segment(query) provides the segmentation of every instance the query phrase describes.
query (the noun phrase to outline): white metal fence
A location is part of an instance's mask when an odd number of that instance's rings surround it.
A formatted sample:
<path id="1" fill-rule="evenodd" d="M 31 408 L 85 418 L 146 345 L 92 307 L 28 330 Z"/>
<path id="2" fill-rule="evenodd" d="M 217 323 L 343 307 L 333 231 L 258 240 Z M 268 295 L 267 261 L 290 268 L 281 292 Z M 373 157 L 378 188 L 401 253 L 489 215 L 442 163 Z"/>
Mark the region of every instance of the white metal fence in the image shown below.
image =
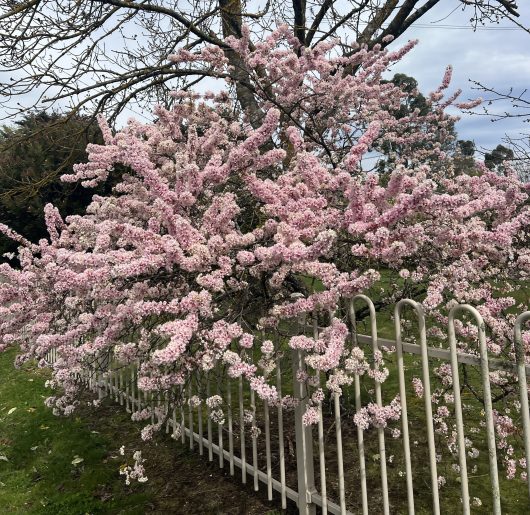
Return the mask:
<path id="1" fill-rule="evenodd" d="M 480 373 L 483 403 L 483 439 L 488 458 L 489 491 L 481 492 L 491 513 L 501 513 L 501 493 L 489 372 L 496 370 L 512 371 L 518 389 L 522 423 L 520 445 L 524 447 L 527 469 L 530 473 L 530 429 L 527 375 L 530 369 L 526 364 L 521 330 L 530 318 L 530 311 L 520 314 L 514 328 L 517 362 L 488 359 L 484 321 L 476 309 L 468 305 L 457 305 L 450 311 L 447 331 L 449 348 L 428 346 L 424 312 L 416 301 L 405 299 L 396 304 L 394 312 L 395 339 L 378 338 L 376 310 L 370 299 L 360 295 L 349 301 L 346 311 L 352 330 L 352 345 L 371 350 L 395 349 L 395 363 L 391 375 L 397 375 L 397 388 L 401 405 L 401 434 L 398 440 L 390 439 L 383 428 L 363 430 L 351 423 L 350 411 L 359 412 L 366 403 L 367 378 L 356 375 L 348 398 L 334 394 L 330 401 L 319 404 L 317 426 L 304 426 L 302 419 L 308 400 L 308 385 L 296 379 L 299 372 L 305 369 L 303 352 L 289 349 L 276 361 L 276 386 L 280 393 L 291 393 L 300 401 L 293 411 L 270 406 L 255 397 L 242 380 L 231 379 L 220 369 L 187 385 L 189 397 L 197 390 L 210 396 L 221 390 L 227 402 L 226 417 L 222 424 L 214 423 L 206 406 L 185 406 L 165 419 L 165 429 L 210 461 L 218 458 L 219 468 L 227 467 L 232 476 L 240 476 L 242 483 L 252 482 L 255 491 L 265 487 L 269 500 L 277 497 L 284 509 L 289 499 L 295 503 L 302 514 L 393 513 L 448 512 L 440 507 L 444 496 L 439 483 L 440 456 L 434 428 L 431 395 L 433 361 L 450 364 L 453 379 L 451 389 L 454 396 L 454 415 L 457 439 L 461 507 L 451 504 L 451 512 L 470 513 L 472 505 L 466 449 L 466 427 L 460 378 L 464 365 Z M 86 370 L 84 381 L 101 395 L 108 395 L 132 413 L 153 405 L 164 406 L 165 398 L 149 396 L 137 388 L 137 367 L 115 368 L 110 363 L 107 373 Z M 454 319 L 463 314 L 473 317 L 478 331 L 477 354 L 458 353 Z M 406 376 L 414 367 L 409 360 L 414 356 L 421 361 L 416 368 L 423 381 L 423 407 L 412 399 Z M 416 344 L 402 338 L 402 318 L 405 307 L 416 312 Z M 363 304 L 369 315 L 369 335 L 357 331 L 356 310 Z M 390 378 L 384 383 L 371 381 L 371 397 L 378 406 L 383 406 L 383 393 Z M 397 454 L 400 448 L 400 474 L 389 474 L 390 452 Z M 318 338 L 318 321 L 300 322 L 301 331 L 310 331 Z M 524 505 L 530 510 L 530 488 L 523 486 Z M 407 399 L 414 403 L 415 422 L 411 423 Z M 411 429 L 415 440 L 411 447 Z"/>

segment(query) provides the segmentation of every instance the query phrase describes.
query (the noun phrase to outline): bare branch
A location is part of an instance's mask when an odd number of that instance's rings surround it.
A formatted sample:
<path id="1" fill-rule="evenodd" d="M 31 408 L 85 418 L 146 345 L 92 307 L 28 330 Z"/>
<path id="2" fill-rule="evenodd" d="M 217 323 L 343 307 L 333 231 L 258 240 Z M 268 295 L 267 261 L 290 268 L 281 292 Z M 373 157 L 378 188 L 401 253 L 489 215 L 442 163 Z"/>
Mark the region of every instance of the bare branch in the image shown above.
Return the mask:
<path id="1" fill-rule="evenodd" d="M 165 7 L 149 3 L 143 3 L 139 4 L 131 1 L 113 0 L 94 0 L 92 1 L 116 6 L 122 8 L 153 13 L 161 13 L 173 18 L 186 27 L 192 33 L 205 41 L 222 47 L 226 47 L 223 41 L 210 32 L 206 32 L 199 29 L 194 23 L 183 16 L 176 10 L 165 8 Z"/>
<path id="2" fill-rule="evenodd" d="M 241 37 L 243 23 L 247 24 L 253 40 L 248 41 L 249 50 L 278 23 L 289 25 L 303 46 L 313 46 L 330 38 L 337 38 L 342 42 L 345 55 L 358 43 L 371 47 L 377 43 L 384 45 L 383 38 L 388 34 L 398 37 L 443 0 L 357 0 L 293 0 L 289 2 L 268 0 L 260 12 L 246 12 L 243 0 L 93 0 L 89 2 L 74 0 L 0 0 L 0 106 L 6 114 L 6 118 L 46 106 L 64 110 L 91 113 L 95 110 L 104 110 L 111 120 L 126 109 L 144 108 L 155 101 L 170 104 L 169 90 L 181 88 L 211 75 L 207 66 L 179 67 L 178 73 L 167 61 L 167 56 L 182 47 L 198 52 L 210 44 L 223 49 L 232 67 L 231 77 L 240 107 L 256 127 L 262 116 L 255 99 L 245 86 L 250 74 L 257 73 L 264 85 L 268 82 L 262 68 L 246 69 L 242 62 L 224 41 L 227 36 Z M 462 6 L 474 11 L 473 24 L 506 19 L 519 26 L 517 7 L 513 0 L 459 0 Z"/>
<path id="3" fill-rule="evenodd" d="M 336 0 L 324 0 L 321 7 L 319 11 L 315 17 L 311 26 L 306 36 L 305 41 L 305 46 L 310 46 L 313 38 L 316 32 L 330 8 Z"/>

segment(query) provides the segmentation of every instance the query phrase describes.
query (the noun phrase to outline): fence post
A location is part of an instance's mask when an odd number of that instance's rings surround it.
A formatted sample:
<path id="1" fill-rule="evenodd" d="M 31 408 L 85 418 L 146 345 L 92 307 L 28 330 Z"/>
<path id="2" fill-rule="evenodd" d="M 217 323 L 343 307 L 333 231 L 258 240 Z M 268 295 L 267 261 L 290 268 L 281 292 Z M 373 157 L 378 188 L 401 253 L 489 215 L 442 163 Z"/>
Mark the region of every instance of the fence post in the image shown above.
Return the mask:
<path id="1" fill-rule="evenodd" d="M 293 378 L 294 396 L 300 401 L 295 409 L 295 435 L 297 466 L 298 490 L 298 508 L 301 515 L 316 515 L 316 505 L 312 500 L 312 496 L 316 491 L 314 477 L 313 442 L 311 426 L 304 426 L 302 418 L 307 406 L 307 391 L 305 383 L 297 380 L 298 371 L 305 372 L 303 352 L 299 350 L 293 350 L 292 358 L 293 364 Z"/>
<path id="2" fill-rule="evenodd" d="M 520 411 L 522 418 L 525 449 L 527 476 L 527 485 L 530 499 L 530 465 L 530 421 L 528 395 L 528 389 L 526 371 L 526 355 L 522 337 L 523 325 L 530 320 L 530 311 L 526 311 L 517 317 L 515 325 L 515 335 L 514 342 L 516 354 L 519 387 L 521 407 Z"/>

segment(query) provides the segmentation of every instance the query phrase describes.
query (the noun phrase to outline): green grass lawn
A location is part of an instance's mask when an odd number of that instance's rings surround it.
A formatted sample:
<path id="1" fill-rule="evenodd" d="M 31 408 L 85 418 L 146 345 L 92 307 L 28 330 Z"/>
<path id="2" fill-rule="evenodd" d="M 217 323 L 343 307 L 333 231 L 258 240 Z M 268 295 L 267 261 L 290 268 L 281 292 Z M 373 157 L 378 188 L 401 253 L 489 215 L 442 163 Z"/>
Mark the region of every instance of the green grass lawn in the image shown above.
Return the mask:
<path id="1" fill-rule="evenodd" d="M 0 354 L 0 499 L 0 514 L 80 515 L 89 514 L 207 514 L 211 513 L 242 514 L 274 513 L 270 504 L 239 483 L 239 478 L 233 480 L 220 472 L 215 462 L 211 464 L 163 434 L 147 445 L 142 443 L 139 436 L 140 425 L 133 423 L 123 409 L 109 403 L 97 409 L 87 406 L 81 407 L 77 415 L 67 418 L 54 416 L 42 402 L 51 393 L 43 386 L 48 373 L 29 365 L 23 370 L 15 370 L 13 366 L 15 351 Z M 142 450 L 149 479 L 147 483 L 126 486 L 118 471 L 120 466 L 137 449 Z M 125 457 L 120 456 L 118 450 L 121 445 L 125 445 L 127 452 Z"/>

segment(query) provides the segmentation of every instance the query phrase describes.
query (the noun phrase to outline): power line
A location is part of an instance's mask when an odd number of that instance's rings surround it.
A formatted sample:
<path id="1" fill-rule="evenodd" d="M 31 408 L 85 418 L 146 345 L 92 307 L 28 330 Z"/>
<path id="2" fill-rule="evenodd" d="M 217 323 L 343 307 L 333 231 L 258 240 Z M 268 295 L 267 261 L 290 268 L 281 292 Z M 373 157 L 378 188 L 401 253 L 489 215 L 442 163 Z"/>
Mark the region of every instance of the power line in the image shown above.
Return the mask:
<path id="1" fill-rule="evenodd" d="M 526 31 L 525 29 L 518 27 L 475 27 L 463 25 L 434 24 L 424 24 L 416 23 L 412 25 L 412 27 L 421 28 L 435 28 L 440 29 L 461 30 L 484 31 Z"/>

